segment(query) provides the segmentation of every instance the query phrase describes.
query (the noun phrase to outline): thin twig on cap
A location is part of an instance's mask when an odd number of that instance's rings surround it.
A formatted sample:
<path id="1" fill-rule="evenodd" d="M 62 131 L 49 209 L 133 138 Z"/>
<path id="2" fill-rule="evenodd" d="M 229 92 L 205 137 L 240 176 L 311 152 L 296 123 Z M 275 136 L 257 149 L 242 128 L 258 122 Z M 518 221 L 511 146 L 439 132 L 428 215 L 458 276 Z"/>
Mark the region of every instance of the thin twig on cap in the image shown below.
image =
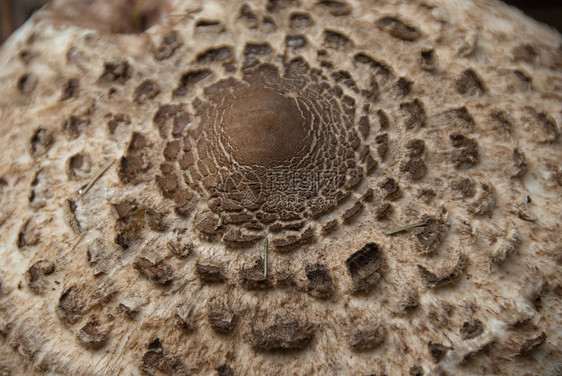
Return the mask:
<path id="1" fill-rule="evenodd" d="M 264 258 L 264 278 L 267 278 L 268 276 L 268 240 L 267 237 L 265 241 Z"/>
<path id="2" fill-rule="evenodd" d="M 84 196 L 92 187 L 107 171 L 111 166 L 115 163 L 116 159 L 114 159 L 104 167 L 90 182 L 86 184 L 79 188 L 78 193 L 80 196 Z"/>
<path id="3" fill-rule="evenodd" d="M 386 235 L 390 235 L 407 230 L 418 227 L 426 226 L 427 224 L 427 222 L 419 222 L 421 223 L 417 223 L 403 226 L 396 228 L 395 228 L 386 232 Z"/>

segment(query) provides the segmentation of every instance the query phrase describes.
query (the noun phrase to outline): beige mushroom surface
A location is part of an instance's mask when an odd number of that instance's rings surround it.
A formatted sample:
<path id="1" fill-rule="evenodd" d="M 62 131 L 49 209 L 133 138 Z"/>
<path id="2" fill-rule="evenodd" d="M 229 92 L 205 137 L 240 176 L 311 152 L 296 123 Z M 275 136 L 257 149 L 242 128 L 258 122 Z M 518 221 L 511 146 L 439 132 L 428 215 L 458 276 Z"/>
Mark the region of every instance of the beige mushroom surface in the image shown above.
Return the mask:
<path id="1" fill-rule="evenodd" d="M 238 0 L 187 1 L 61 0 L 47 5 L 0 48 L 0 375 L 559 375 L 562 371 L 562 145 L 562 36 L 497 1 Z"/>

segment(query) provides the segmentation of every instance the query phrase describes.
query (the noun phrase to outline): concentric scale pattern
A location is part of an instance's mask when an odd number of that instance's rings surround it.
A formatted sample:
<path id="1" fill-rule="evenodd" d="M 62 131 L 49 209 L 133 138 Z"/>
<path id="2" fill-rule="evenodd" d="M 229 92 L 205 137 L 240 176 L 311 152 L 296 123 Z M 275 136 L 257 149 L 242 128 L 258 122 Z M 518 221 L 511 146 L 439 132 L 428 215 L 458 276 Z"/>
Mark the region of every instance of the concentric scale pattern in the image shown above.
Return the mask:
<path id="1" fill-rule="evenodd" d="M 1 170 L 0 174 L 0 374 L 161 375 L 348 375 L 558 374 L 561 370 L 561 246 L 562 149 L 560 145 L 562 37 L 501 4 L 484 1 L 328 1 L 306 0 L 230 1 L 145 1 L 134 7 L 127 1 L 60 1 L 42 11 L 0 49 Z"/>
<path id="2" fill-rule="evenodd" d="M 354 190 L 366 173 L 374 170 L 376 163 L 367 145 L 362 142 L 355 122 L 356 100 L 319 70 L 314 70 L 301 58 L 293 59 L 280 68 L 268 63 L 259 63 L 253 56 L 244 60 L 243 78 L 241 82 L 229 77 L 204 87 L 205 100 L 195 99 L 195 116 L 199 121 L 183 132 L 176 132 L 161 110 L 156 114 L 155 121 L 161 134 L 167 142 L 163 154 L 166 161 L 160 166 L 161 174 L 156 176 L 156 181 L 165 196 L 174 199 L 181 213 L 186 214 L 197 199 L 203 202 L 203 209 L 196 214 L 195 227 L 200 233 L 210 236 L 222 234 L 222 240 L 231 244 L 245 243 L 263 238 L 268 231 L 287 233 L 274 238 L 273 243 L 280 247 L 297 244 L 315 223 L 315 219 L 338 206 Z M 177 111 L 172 117 L 190 116 Z M 364 137 L 368 136 L 368 129 L 364 129 Z"/>

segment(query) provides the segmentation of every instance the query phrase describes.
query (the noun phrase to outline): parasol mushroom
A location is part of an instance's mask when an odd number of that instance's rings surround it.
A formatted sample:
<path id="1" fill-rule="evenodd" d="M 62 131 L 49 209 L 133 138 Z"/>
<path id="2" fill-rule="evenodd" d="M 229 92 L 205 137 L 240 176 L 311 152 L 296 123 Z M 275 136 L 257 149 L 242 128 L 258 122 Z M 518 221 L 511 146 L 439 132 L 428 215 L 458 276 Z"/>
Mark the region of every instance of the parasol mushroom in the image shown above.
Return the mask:
<path id="1" fill-rule="evenodd" d="M 377 1 L 343 0 L 193 1 L 57 0 L 44 8 L 7 40 L 0 50 L 0 260 L 0 375 L 175 375 L 436 374 L 556 375 L 562 370 L 561 262 L 562 154 L 559 125 L 562 121 L 562 36 L 497 1 Z"/>

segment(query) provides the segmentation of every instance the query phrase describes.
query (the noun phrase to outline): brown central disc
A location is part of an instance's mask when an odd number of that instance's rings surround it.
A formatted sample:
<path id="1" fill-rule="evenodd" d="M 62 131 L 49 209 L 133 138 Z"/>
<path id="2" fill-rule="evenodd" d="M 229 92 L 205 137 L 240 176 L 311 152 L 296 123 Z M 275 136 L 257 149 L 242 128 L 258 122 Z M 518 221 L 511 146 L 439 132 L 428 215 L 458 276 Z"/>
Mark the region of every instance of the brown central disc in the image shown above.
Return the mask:
<path id="1" fill-rule="evenodd" d="M 287 97 L 267 88 L 261 87 L 257 88 L 249 88 L 240 93 L 235 93 L 236 97 L 224 111 L 224 119 L 222 133 L 227 136 L 228 147 L 231 155 L 240 163 L 248 165 L 259 165 L 267 167 L 274 167 L 296 156 L 305 149 L 309 142 L 306 120 L 298 106 L 296 100 Z"/>

